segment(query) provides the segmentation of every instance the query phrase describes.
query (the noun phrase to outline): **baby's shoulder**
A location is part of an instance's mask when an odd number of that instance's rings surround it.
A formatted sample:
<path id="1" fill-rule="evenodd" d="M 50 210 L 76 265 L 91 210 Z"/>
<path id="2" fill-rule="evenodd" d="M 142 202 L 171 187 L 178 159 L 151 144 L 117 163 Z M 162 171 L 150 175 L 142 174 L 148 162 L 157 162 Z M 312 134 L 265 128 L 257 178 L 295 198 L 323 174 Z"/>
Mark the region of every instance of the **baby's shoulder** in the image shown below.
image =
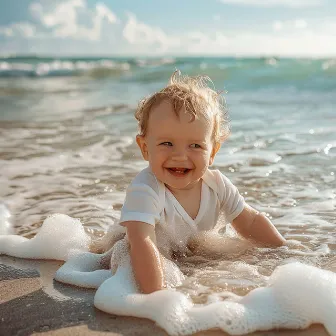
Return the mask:
<path id="1" fill-rule="evenodd" d="M 144 185 L 149 187 L 155 191 L 157 193 L 159 193 L 159 183 L 157 179 L 150 169 L 149 166 L 141 171 L 135 176 L 130 185 L 130 187 L 134 186 L 135 185 Z"/>
<path id="2" fill-rule="evenodd" d="M 213 170 L 208 169 L 205 174 L 203 178 L 203 179 L 207 185 L 215 191 L 221 199 L 222 199 L 227 192 L 227 191 L 232 189 L 234 187 L 232 183 L 222 172 L 217 169 Z"/>
<path id="3" fill-rule="evenodd" d="M 215 170 L 207 169 L 207 170 L 203 177 L 204 182 L 211 188 L 215 191 L 218 191 L 218 189 L 220 186 L 221 178 L 221 174 L 222 174 L 219 170 Z"/>
<path id="4" fill-rule="evenodd" d="M 221 171 L 217 169 L 212 170 L 208 168 L 203 178 L 206 182 L 208 181 L 216 184 L 216 188 L 218 189 L 220 187 L 225 187 L 226 184 L 230 182 L 231 183 L 227 176 L 224 175 Z"/>

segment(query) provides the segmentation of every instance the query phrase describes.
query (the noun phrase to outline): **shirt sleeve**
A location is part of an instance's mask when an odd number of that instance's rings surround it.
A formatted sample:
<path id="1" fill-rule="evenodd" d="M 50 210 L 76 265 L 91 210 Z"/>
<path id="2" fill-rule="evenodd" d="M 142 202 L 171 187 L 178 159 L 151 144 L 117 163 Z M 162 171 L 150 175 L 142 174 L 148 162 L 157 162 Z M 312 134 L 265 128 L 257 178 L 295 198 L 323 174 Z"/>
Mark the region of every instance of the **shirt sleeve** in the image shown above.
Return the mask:
<path id="1" fill-rule="evenodd" d="M 121 217 L 119 223 L 122 224 L 122 222 L 131 221 L 139 221 L 154 225 L 160 220 L 159 196 L 152 187 L 143 183 L 136 183 L 129 186 L 126 192 L 126 196 L 124 204 L 121 211 Z"/>
<path id="2" fill-rule="evenodd" d="M 219 182 L 222 189 L 221 211 L 224 213 L 225 217 L 227 223 L 231 223 L 243 210 L 245 206 L 245 202 L 244 198 L 240 194 L 238 190 L 227 177 L 220 172 L 220 180 Z"/>

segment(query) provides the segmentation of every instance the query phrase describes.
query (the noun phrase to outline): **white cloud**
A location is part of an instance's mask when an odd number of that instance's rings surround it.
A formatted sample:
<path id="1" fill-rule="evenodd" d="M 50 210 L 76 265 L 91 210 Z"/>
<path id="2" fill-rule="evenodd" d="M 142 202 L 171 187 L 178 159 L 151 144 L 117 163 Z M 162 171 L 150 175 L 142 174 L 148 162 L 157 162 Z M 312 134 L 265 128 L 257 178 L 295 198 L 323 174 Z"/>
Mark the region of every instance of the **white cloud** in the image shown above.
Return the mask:
<path id="1" fill-rule="evenodd" d="M 208 34 L 197 31 L 193 31 L 195 32 L 190 32 L 181 36 L 181 43 L 182 47 L 186 48 L 189 53 L 196 54 L 203 54 L 201 53 L 213 54 L 211 53 L 217 54 L 221 52 L 225 52 L 227 47 L 229 43 L 229 40 L 226 35 L 225 35 L 220 32 L 216 32 L 213 34 Z"/>
<path id="2" fill-rule="evenodd" d="M 101 18 L 106 18 L 108 21 L 109 22 L 113 24 L 118 22 L 118 20 L 115 14 L 107 7 L 103 4 L 99 3 L 96 6 L 97 16 Z"/>
<path id="3" fill-rule="evenodd" d="M 277 32 L 285 30 L 293 32 L 298 29 L 306 29 L 308 26 L 306 20 L 302 19 L 295 19 L 297 20 L 280 21 L 278 20 L 273 22 L 272 26 L 273 30 Z"/>
<path id="4" fill-rule="evenodd" d="M 84 0 L 68 0 L 63 2 L 50 4 L 49 2 L 41 3 L 33 3 L 30 7 L 31 14 L 46 28 L 51 29 L 54 37 L 80 39 L 96 41 L 100 40 L 103 25 L 103 21 L 109 24 L 114 24 L 118 22 L 118 20 L 114 13 L 107 7 L 104 4 L 98 3 L 93 11 L 88 9 Z M 79 22 L 85 20 L 85 24 Z"/>
<path id="5" fill-rule="evenodd" d="M 191 54 L 210 53 L 218 53 L 219 50 L 223 50 L 227 46 L 228 40 L 226 36 L 220 32 L 216 32 L 213 34 L 208 34 L 198 31 L 193 31 L 177 34 L 168 34 L 159 28 L 151 26 L 139 21 L 133 13 L 128 13 L 128 20 L 123 31 L 123 36 L 127 42 L 133 46 L 133 50 L 137 49 L 138 52 L 155 54 L 160 53 L 180 53 L 182 52 Z"/>
<path id="6" fill-rule="evenodd" d="M 273 30 L 278 31 L 282 30 L 283 26 L 283 23 L 282 22 L 277 20 L 278 21 L 274 21 L 272 26 L 273 28 Z"/>
<path id="7" fill-rule="evenodd" d="M 336 44 L 331 42 L 334 40 L 334 32 L 328 32 L 323 29 L 320 31 L 298 29 L 294 32 L 287 30 L 277 34 L 271 33 L 244 32 L 242 31 L 229 36 L 228 38 L 226 50 L 230 54 L 244 56 L 244 55 L 257 56 L 269 56 L 318 57 L 336 55 Z"/>
<path id="8" fill-rule="evenodd" d="M 152 27 L 144 23 L 138 21 L 136 17 L 133 13 L 128 13 L 128 20 L 123 30 L 123 36 L 127 42 L 133 45 L 155 45 L 158 50 L 162 51 L 166 50 L 170 47 L 175 47 L 179 45 L 179 41 L 176 37 L 167 35 L 162 29 L 156 27 Z"/>
<path id="9" fill-rule="evenodd" d="M 304 20 L 302 19 L 298 19 L 294 21 L 294 24 L 295 28 L 299 29 L 303 29 L 307 28 L 307 22 Z"/>
<path id="10" fill-rule="evenodd" d="M 0 26 L 0 35 L 7 36 L 5 37 L 10 37 L 14 35 L 13 29 L 9 26 Z"/>
<path id="11" fill-rule="evenodd" d="M 28 38 L 32 38 L 35 36 L 36 30 L 35 26 L 27 22 L 16 22 L 18 23 L 14 23 L 7 26 L 0 26 L 0 35 L 3 35 L 7 37 L 18 36 Z"/>
<path id="12" fill-rule="evenodd" d="M 32 4 L 30 9 L 35 21 L 35 25 L 29 22 L 19 22 L 6 26 L 0 27 L 0 35 L 5 37 L 5 43 L 0 46 L 3 52 L 27 51 L 52 54 L 83 54 L 88 55 L 97 54 L 132 55 L 136 56 L 141 55 L 204 55 L 275 56 L 315 56 L 336 55 L 336 46 L 334 42 L 336 33 L 336 26 L 334 18 L 312 19 L 297 18 L 292 20 L 278 20 L 270 23 L 266 26 L 255 26 L 248 29 L 236 29 L 215 30 L 219 25 L 211 26 L 212 30 L 192 31 L 178 31 L 172 32 L 143 22 L 133 13 L 128 13 L 126 20 L 117 25 L 118 19 L 114 13 L 101 2 L 91 9 L 87 5 L 86 0 L 67 0 L 61 2 L 51 1 Z M 29 43 L 21 43 L 23 38 L 29 39 Z"/>
<path id="13" fill-rule="evenodd" d="M 276 6 L 287 7 L 291 7 L 295 8 L 302 7 L 306 7 L 319 6 L 323 4 L 325 0 L 218 0 L 221 2 L 226 4 L 239 5 L 259 6 L 262 7 L 272 7 Z"/>
<path id="14" fill-rule="evenodd" d="M 42 3 L 34 3 L 30 5 L 30 10 L 33 16 L 42 23 L 45 27 L 63 27 L 65 28 L 74 26 L 76 22 L 77 18 L 77 8 L 84 7 L 84 2 L 81 0 L 71 0 L 55 5 L 50 5 L 50 2 L 45 2 L 42 6 Z"/>

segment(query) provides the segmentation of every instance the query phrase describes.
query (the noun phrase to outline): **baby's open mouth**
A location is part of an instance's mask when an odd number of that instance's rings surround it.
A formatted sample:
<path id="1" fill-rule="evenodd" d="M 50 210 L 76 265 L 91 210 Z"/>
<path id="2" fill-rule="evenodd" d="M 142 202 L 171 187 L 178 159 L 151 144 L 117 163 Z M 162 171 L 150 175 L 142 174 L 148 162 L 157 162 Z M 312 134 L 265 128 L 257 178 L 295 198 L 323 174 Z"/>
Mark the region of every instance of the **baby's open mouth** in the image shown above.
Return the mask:
<path id="1" fill-rule="evenodd" d="M 191 170 L 187 168 L 168 168 L 168 169 L 171 173 L 179 175 L 183 175 L 189 172 Z"/>

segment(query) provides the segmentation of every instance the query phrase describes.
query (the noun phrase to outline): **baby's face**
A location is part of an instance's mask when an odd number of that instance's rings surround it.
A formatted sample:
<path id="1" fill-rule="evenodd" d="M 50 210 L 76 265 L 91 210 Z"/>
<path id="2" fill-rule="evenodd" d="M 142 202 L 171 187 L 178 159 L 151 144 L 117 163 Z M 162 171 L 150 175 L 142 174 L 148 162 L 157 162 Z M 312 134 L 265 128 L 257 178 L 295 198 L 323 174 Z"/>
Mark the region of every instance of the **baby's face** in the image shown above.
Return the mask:
<path id="1" fill-rule="evenodd" d="M 152 171 L 158 179 L 164 183 L 172 190 L 190 189 L 198 183 L 207 169 L 212 163 L 219 146 L 213 147 L 212 134 L 213 124 L 208 122 L 203 118 L 196 119 L 190 122 L 192 116 L 187 112 L 182 109 L 177 117 L 170 102 L 164 101 L 151 110 L 148 125 L 146 137 L 138 136 L 137 142 L 146 161 L 148 161 Z"/>

